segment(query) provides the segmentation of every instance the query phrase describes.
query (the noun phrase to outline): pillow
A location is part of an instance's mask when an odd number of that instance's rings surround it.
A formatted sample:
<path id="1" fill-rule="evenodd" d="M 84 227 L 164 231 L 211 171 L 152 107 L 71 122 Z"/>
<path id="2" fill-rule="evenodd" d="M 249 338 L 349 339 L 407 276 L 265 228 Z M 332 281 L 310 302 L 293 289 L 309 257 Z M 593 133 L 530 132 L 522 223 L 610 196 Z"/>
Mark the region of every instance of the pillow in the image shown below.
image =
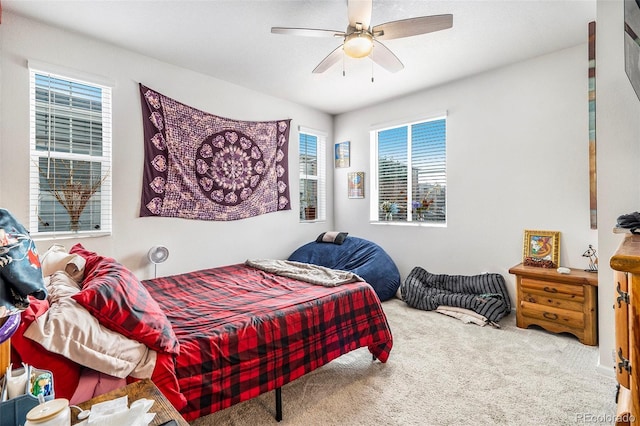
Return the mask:
<path id="1" fill-rule="evenodd" d="M 179 344 L 170 322 L 158 304 L 131 271 L 113 259 L 101 256 L 86 250 L 79 243 L 71 248 L 70 253 L 77 253 L 86 258 L 85 278 L 82 284 L 82 290 L 71 297 L 92 314 L 105 327 L 146 345 L 153 350 L 175 354 L 179 354 Z"/>
<path id="2" fill-rule="evenodd" d="M 41 261 L 43 276 L 46 277 L 51 275 L 57 271 L 64 271 L 77 282 L 81 282 L 84 276 L 84 272 L 86 260 L 78 254 L 70 254 L 66 251 L 65 247 L 57 244 L 54 244 L 43 254 L 40 261 Z"/>
<path id="3" fill-rule="evenodd" d="M 50 306 L 58 302 L 61 297 L 69 297 L 78 292 L 81 288 L 77 282 L 64 271 L 58 271 L 49 277 L 45 277 L 45 283 L 48 293 L 47 301 L 48 300 Z"/>
<path id="4" fill-rule="evenodd" d="M 321 234 L 317 237 L 316 242 L 321 243 L 321 242 L 330 243 L 341 245 L 347 237 L 348 233 L 344 232 L 338 232 L 332 231 L 334 232 L 325 232 Z"/>
<path id="5" fill-rule="evenodd" d="M 24 332 L 37 318 L 46 313 L 49 307 L 48 300 L 38 300 L 31 297 L 30 304 L 28 308 L 21 313 L 21 323 L 16 333 L 12 336 L 11 341 L 12 354 L 11 360 L 14 365 L 23 362 L 38 368 L 49 370 L 53 373 L 54 379 L 54 389 L 56 397 L 70 399 L 73 395 L 78 384 L 82 367 L 78 364 L 61 355 L 48 351 L 39 344 L 25 337 Z"/>
<path id="6" fill-rule="evenodd" d="M 140 378 L 150 378 L 155 365 L 156 354 L 143 344 L 103 327 L 90 313 L 70 297 L 80 291 L 71 277 L 62 272 L 58 272 L 51 276 L 48 288 L 50 295 L 55 295 L 57 301 L 49 300 L 51 305 L 47 312 L 35 320 L 24 332 L 25 337 L 38 343 L 51 352 L 59 354 L 81 365 L 118 378 L 124 378 L 129 375 Z"/>
<path id="7" fill-rule="evenodd" d="M 102 257 L 96 253 L 88 250 L 83 247 L 79 242 L 70 248 L 69 253 L 72 254 L 76 254 L 82 257 L 85 261 L 85 276 L 92 270 L 95 268 L 96 264 Z"/>

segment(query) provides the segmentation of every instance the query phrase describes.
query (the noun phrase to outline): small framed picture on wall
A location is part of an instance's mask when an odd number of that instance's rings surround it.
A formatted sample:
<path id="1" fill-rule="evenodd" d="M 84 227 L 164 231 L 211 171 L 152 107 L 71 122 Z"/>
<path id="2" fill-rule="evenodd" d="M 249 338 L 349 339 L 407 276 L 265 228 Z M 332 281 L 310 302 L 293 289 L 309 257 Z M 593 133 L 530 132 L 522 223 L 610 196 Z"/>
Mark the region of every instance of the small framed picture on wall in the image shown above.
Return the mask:
<path id="1" fill-rule="evenodd" d="M 364 198 L 364 172 L 349 172 L 348 175 L 348 198 Z"/>
<path id="2" fill-rule="evenodd" d="M 335 168 L 344 168 L 350 166 L 350 141 L 338 143 L 335 144 L 335 151 L 334 155 L 335 159 Z"/>

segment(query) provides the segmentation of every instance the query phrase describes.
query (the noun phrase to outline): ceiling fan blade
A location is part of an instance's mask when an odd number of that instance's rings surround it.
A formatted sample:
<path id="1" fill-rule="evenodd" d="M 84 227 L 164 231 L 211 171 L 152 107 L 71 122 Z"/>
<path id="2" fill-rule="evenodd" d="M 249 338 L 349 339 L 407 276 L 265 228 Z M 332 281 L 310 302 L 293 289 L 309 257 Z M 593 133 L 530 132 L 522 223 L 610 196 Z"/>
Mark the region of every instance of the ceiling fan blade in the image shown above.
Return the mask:
<path id="1" fill-rule="evenodd" d="M 278 34 L 293 35 L 297 36 L 318 37 L 344 37 L 345 33 L 342 31 L 321 29 L 301 28 L 275 27 L 271 27 L 271 33 Z"/>
<path id="2" fill-rule="evenodd" d="M 378 41 L 374 40 L 374 47 L 372 51 L 369 56 L 370 59 L 388 71 L 394 73 L 402 70 L 404 66 L 394 53 L 384 45 Z"/>
<path id="3" fill-rule="evenodd" d="M 374 37 L 381 40 L 386 40 L 413 36 L 447 29 L 452 27 L 453 23 L 453 14 L 444 14 L 442 15 L 435 15 L 412 18 L 388 22 L 375 26 L 372 30 Z"/>
<path id="4" fill-rule="evenodd" d="M 343 56 L 343 49 L 342 44 L 335 49 L 319 63 L 313 71 L 313 73 L 322 73 L 338 62 Z"/>
<path id="5" fill-rule="evenodd" d="M 357 23 L 362 24 L 362 28 L 366 30 L 370 26 L 372 11 L 372 0 L 348 0 L 348 13 L 349 25 L 355 28 Z"/>

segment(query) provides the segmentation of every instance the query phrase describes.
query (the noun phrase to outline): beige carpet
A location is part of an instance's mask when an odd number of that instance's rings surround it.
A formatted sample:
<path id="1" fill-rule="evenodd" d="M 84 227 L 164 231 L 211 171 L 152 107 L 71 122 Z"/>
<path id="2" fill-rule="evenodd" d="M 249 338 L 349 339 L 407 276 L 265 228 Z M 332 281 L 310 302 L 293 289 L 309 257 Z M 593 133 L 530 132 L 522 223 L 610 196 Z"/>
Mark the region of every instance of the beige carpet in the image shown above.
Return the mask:
<path id="1" fill-rule="evenodd" d="M 387 363 L 373 362 L 367 348 L 358 349 L 287 385 L 282 388 L 284 425 L 548 425 L 611 424 L 615 413 L 615 379 L 597 373 L 597 348 L 581 345 L 575 337 L 552 334 L 537 328 L 523 330 L 515 327 L 515 313 L 501 320 L 501 329 L 466 324 L 438 313 L 415 310 L 395 298 L 383 303 L 394 338 L 394 345 Z M 274 391 L 197 420 L 192 425 L 275 425 Z"/>

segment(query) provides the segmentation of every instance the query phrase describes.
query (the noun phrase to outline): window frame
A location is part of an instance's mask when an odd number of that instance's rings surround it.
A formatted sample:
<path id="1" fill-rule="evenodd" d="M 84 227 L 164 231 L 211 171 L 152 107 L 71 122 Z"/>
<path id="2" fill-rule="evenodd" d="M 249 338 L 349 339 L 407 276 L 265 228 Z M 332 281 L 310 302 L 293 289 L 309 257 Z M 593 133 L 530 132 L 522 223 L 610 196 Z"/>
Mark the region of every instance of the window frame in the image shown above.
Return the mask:
<path id="1" fill-rule="evenodd" d="M 35 239 L 56 239 L 63 238 L 107 236 L 112 234 L 112 122 L 113 118 L 112 99 L 112 85 L 102 77 L 94 76 L 52 65 L 31 61 L 28 65 L 29 71 L 29 103 L 30 107 L 29 116 L 30 133 L 29 198 L 29 216 L 30 234 Z M 75 84 L 83 85 L 100 90 L 101 98 L 101 107 L 99 113 L 102 128 L 100 144 L 102 154 L 65 152 L 46 149 L 38 149 L 37 145 L 36 118 L 37 109 L 36 90 L 36 75 L 57 79 Z M 100 220 L 99 229 L 73 230 L 68 225 L 68 229 L 55 229 L 55 222 L 52 226 L 52 230 L 39 230 L 40 226 L 39 212 L 41 196 L 46 190 L 41 189 L 41 176 L 39 163 L 42 158 L 49 161 L 100 163 L 101 182 L 98 194 L 100 198 Z M 74 143 L 71 138 L 69 144 Z M 50 193 L 46 197 L 53 197 Z M 93 146 L 90 142 L 89 147 Z"/>
<path id="2" fill-rule="evenodd" d="M 371 186 L 370 207 L 370 223 L 377 225 L 412 226 L 441 227 L 447 227 L 448 220 L 447 161 L 447 129 L 448 121 L 447 112 L 430 115 L 426 118 L 418 118 L 411 120 L 400 121 L 377 126 L 370 129 L 370 143 L 371 149 L 370 154 L 371 166 L 370 181 Z M 411 149 L 411 130 L 412 126 L 440 120 L 444 120 L 445 124 L 444 155 L 444 176 L 445 180 L 443 197 L 444 201 L 444 221 L 424 221 L 414 220 L 412 209 L 408 208 L 411 203 L 412 199 L 407 196 L 407 217 L 405 220 L 380 220 L 380 189 L 379 184 L 380 178 L 378 174 L 379 170 L 379 144 L 378 137 L 379 133 L 389 130 L 407 128 L 407 163 L 412 164 Z M 407 173 L 407 194 L 412 194 L 413 177 L 411 173 Z"/>
<path id="3" fill-rule="evenodd" d="M 299 182 L 300 186 L 299 191 L 299 219 L 300 223 L 307 223 L 322 222 L 326 221 L 326 207 L 327 203 L 326 198 L 326 171 L 327 153 L 326 155 L 327 138 L 326 133 L 301 126 L 298 127 L 298 144 L 299 152 L 298 156 L 299 162 Z M 302 157 L 303 153 L 300 151 L 301 139 L 302 134 L 316 137 L 316 162 L 317 160 L 316 174 L 307 174 L 302 172 Z M 309 180 L 317 182 L 316 187 L 317 196 L 316 207 L 316 215 L 315 219 L 304 219 L 303 214 L 303 210 L 304 206 L 303 201 L 303 195 L 302 180 Z"/>

